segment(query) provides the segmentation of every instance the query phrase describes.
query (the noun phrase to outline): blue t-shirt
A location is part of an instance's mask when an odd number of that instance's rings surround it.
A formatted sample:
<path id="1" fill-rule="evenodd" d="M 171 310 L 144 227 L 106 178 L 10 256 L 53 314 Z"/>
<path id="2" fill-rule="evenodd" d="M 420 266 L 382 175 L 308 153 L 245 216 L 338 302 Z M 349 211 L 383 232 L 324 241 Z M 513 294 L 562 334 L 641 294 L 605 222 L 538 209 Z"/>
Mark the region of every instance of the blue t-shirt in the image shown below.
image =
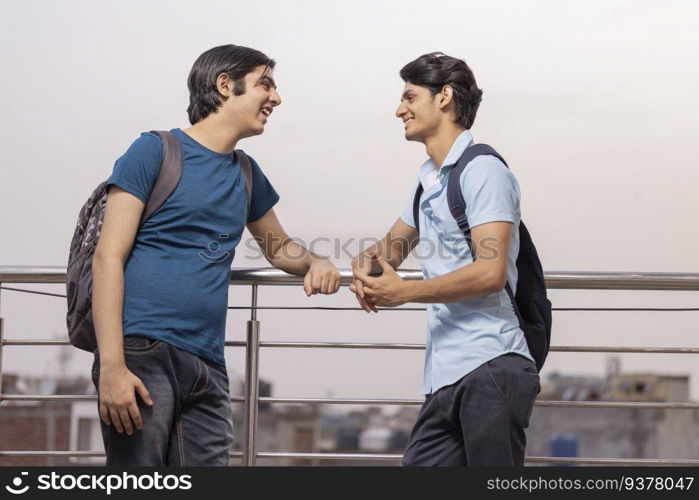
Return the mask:
<path id="1" fill-rule="evenodd" d="M 231 264 L 246 223 L 259 219 L 278 202 L 279 196 L 252 157 L 253 197 L 248 215 L 245 181 L 235 154 L 221 154 L 204 147 L 179 129 L 173 129 L 181 145 L 183 163 L 182 176 L 176 189 L 161 207 L 140 227 L 124 269 L 123 331 L 125 335 L 138 334 L 162 341 L 225 366 L 224 341 Z M 146 203 L 157 179 L 163 158 L 163 148 L 160 138 L 152 133 L 143 133 L 117 161 L 106 186 L 117 185 Z"/>

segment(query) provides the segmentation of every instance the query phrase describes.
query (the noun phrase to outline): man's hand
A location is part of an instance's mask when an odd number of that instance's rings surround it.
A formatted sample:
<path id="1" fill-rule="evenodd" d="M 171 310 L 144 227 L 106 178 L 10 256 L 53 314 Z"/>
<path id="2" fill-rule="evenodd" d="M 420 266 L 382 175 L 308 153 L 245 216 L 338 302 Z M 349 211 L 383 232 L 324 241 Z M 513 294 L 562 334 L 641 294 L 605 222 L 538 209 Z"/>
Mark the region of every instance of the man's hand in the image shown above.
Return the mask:
<path id="1" fill-rule="evenodd" d="M 353 274 L 362 282 L 363 290 L 366 302 L 375 308 L 376 305 L 380 306 L 393 307 L 398 306 L 410 301 L 409 288 L 409 283 L 402 279 L 386 260 L 382 255 L 378 255 L 376 260 L 383 270 L 383 274 L 379 277 L 373 278 L 361 270 L 358 270 Z"/>
<path id="2" fill-rule="evenodd" d="M 341 276 L 339 272 L 332 262 L 326 259 L 314 258 L 310 265 L 309 269 L 304 278 L 304 290 L 309 297 L 317 293 L 328 294 L 333 294 L 337 292 L 340 286 Z"/>
<path id="3" fill-rule="evenodd" d="M 112 368 L 100 368 L 99 391 L 99 413 L 102 420 L 106 425 L 113 425 L 120 434 L 126 430 L 127 435 L 133 435 L 134 427 L 139 430 L 143 429 L 143 424 L 135 397 L 135 391 L 148 406 L 152 406 L 153 402 L 143 382 L 123 365 Z"/>
<path id="4" fill-rule="evenodd" d="M 354 279 L 349 288 L 353 292 L 361 308 L 368 313 L 372 311 L 379 313 L 376 305 L 367 300 L 367 297 L 365 296 L 363 282 L 357 275 L 358 272 L 369 275 L 377 262 L 375 256 L 369 256 L 363 253 L 361 253 L 352 260 L 352 268 Z"/>

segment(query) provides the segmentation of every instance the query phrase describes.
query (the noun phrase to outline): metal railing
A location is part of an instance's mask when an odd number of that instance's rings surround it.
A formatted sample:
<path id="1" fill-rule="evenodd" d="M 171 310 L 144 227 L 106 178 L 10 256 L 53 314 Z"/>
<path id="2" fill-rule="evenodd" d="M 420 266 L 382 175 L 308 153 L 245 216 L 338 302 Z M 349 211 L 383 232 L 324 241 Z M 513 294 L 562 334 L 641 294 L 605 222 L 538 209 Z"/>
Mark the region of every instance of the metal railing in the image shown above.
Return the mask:
<path id="1" fill-rule="evenodd" d="M 312 398 L 259 397 L 259 353 L 261 348 L 393 349 L 408 350 L 422 350 L 425 344 L 393 343 L 318 342 L 261 341 L 257 311 L 266 309 L 319 310 L 361 310 L 357 308 L 337 307 L 260 307 L 257 303 L 259 285 L 301 285 L 304 277 L 290 275 L 274 268 L 232 269 L 230 285 L 252 285 L 251 307 L 229 307 L 229 309 L 250 309 L 250 318 L 247 322 L 246 341 L 226 341 L 225 346 L 246 348 L 245 397 L 231 397 L 231 401 L 244 404 L 244 440 L 242 452 L 230 452 L 230 458 L 242 458 L 243 465 L 255 466 L 257 458 L 273 458 L 319 460 L 365 460 L 396 461 L 402 458 L 397 454 L 349 453 L 301 453 L 256 451 L 258 408 L 261 403 L 322 405 L 331 404 L 354 405 L 422 405 L 422 399 Z M 547 289 L 603 290 L 699 290 L 699 274 L 671 273 L 549 272 L 545 274 Z M 687 402 L 570 401 L 536 400 L 535 406 L 542 407 L 698 410 L 699 403 Z M 699 460 L 687 459 L 626 459 L 604 458 L 538 457 L 528 456 L 525 461 L 530 464 L 641 465 L 699 465 Z M 62 267 L 0 266 L 0 285 L 8 283 L 65 283 L 66 269 Z M 553 345 L 550 352 L 699 354 L 699 348 L 690 347 L 560 346 Z M 45 346 L 68 345 L 67 341 L 48 339 L 22 340 L 4 338 L 4 322 L 0 316 L 0 391 L 2 386 L 2 363 L 5 346 Z M 96 400 L 96 395 L 24 395 L 4 394 L 0 392 L 0 409 L 4 401 L 73 401 Z M 100 457 L 104 454 L 81 451 L 0 451 L 0 456 L 81 457 Z M 699 308 L 554 308 L 554 311 L 699 311 Z M 398 272 L 406 280 L 422 280 L 422 272 L 415 270 L 403 270 Z M 20 291 L 60 297 L 64 295 L 18 289 L 1 285 L 1 289 Z M 341 270 L 342 284 L 349 284 L 352 277 L 351 270 Z M 425 308 L 402 307 L 384 310 L 391 311 L 419 311 Z"/>

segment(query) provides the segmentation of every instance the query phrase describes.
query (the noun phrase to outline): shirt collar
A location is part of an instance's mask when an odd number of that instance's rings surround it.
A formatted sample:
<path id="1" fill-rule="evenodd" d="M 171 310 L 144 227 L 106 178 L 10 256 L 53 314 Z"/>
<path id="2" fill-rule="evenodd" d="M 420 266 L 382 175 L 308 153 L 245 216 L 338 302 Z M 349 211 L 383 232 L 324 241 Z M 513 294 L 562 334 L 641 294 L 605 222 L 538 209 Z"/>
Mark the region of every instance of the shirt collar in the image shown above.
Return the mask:
<path id="1" fill-rule="evenodd" d="M 474 142 L 473 137 L 469 130 L 464 130 L 457 138 L 454 142 L 449 152 L 445 158 L 439 170 L 440 174 L 442 172 L 442 168 L 452 166 L 457 163 L 460 158 L 467 147 L 471 146 Z M 421 165 L 419 173 L 419 177 L 423 179 L 436 169 L 430 157 Z"/>

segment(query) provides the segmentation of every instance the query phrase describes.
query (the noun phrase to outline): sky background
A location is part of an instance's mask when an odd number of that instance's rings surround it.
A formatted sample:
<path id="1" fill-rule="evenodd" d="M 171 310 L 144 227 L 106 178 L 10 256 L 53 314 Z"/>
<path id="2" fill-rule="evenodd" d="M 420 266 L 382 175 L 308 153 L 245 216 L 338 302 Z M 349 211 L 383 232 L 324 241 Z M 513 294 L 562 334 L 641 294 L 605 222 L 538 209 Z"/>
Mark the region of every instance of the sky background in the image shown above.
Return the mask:
<path id="1" fill-rule="evenodd" d="M 382 237 L 409 198 L 418 167 L 426 158 L 423 145 L 404 141 L 402 124 L 394 115 L 403 86 L 397 71 L 422 53 L 438 50 L 467 60 L 485 94 L 472 132 L 477 141 L 492 144 L 507 160 L 522 188 L 522 214 L 533 236 L 546 271 L 698 272 L 699 156 L 699 4 L 693 1 L 487 2 L 318 2 L 136 1 L 100 2 L 91 1 L 2 2 L 0 22 L 0 142 L 0 265 L 65 265 L 78 211 L 96 185 L 108 177 L 115 161 L 142 131 L 188 126 L 186 77 L 197 55 L 213 46 L 229 43 L 254 47 L 277 60 L 275 76 L 283 102 L 270 119 L 264 135 L 244 140 L 239 146 L 255 157 L 282 197 L 275 210 L 289 233 L 302 239 Z M 418 397 L 422 375 L 422 351 L 264 349 L 259 374 L 273 382 L 275 396 Z M 425 312 L 260 311 L 262 340 L 425 342 Z M 697 312 L 554 312 L 554 345 L 697 346 Z M 65 300 L 2 290 L 0 315 L 5 318 L 5 337 L 11 339 L 65 337 Z M 549 291 L 554 307 L 697 307 L 699 292 L 600 291 Z M 694 355 L 621 355 L 623 371 L 692 374 L 692 396 L 699 399 L 699 363 Z M 2 371 L 51 376 L 60 370 L 59 347 L 5 347 Z M 345 287 L 335 296 L 306 298 L 300 287 L 261 287 L 259 305 L 355 306 L 354 297 Z M 543 373 L 602 375 L 610 355 L 551 353 Z M 66 347 L 67 373 L 88 375 L 91 355 Z M 247 313 L 233 310 L 228 317 L 227 338 L 244 339 Z M 229 372 L 244 374 L 242 348 L 227 349 Z M 231 287 L 229 305 L 249 305 L 250 287 Z M 233 266 L 267 266 L 241 247 Z M 64 294 L 64 285 L 19 285 L 24 288 Z M 403 267 L 418 268 L 418 262 L 411 258 Z M 349 267 L 349 259 L 341 258 L 337 266 Z"/>

